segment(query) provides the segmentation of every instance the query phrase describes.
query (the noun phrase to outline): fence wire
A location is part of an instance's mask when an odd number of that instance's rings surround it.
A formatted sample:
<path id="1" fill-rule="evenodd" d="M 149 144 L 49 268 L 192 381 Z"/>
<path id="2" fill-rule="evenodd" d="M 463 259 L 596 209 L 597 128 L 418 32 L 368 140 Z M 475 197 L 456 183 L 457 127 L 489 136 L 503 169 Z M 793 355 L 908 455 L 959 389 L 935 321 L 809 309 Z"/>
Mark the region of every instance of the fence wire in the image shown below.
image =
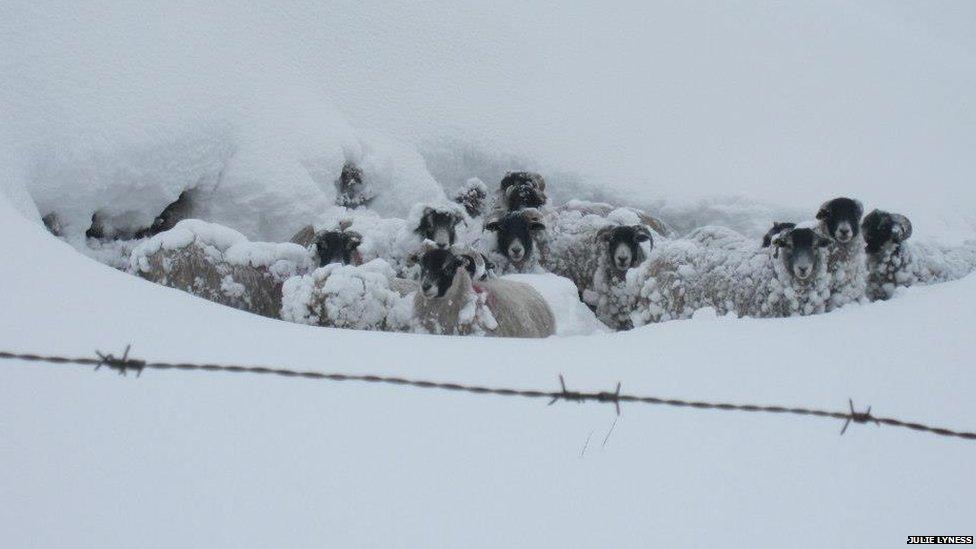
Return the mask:
<path id="1" fill-rule="evenodd" d="M 173 362 L 151 362 L 130 357 L 130 345 L 120 357 L 96 351 L 94 357 L 65 357 L 0 351 L 0 359 L 13 360 L 47 364 L 93 366 L 95 370 L 105 367 L 124 375 L 132 371 L 138 376 L 145 370 L 208 371 L 269 375 L 307 379 L 337 381 L 353 381 L 447 391 L 549 400 L 549 406 L 559 401 L 612 403 L 619 416 L 621 403 L 635 403 L 683 408 L 821 417 L 843 421 L 840 435 L 844 434 L 852 424 L 872 424 L 904 428 L 945 437 L 976 440 L 976 432 L 961 431 L 893 418 L 872 415 L 870 405 L 863 411 L 857 411 L 851 398 L 847 411 L 836 411 L 799 407 L 712 402 L 633 395 L 621 393 L 621 383 L 617 384 L 614 392 L 602 391 L 589 392 L 568 390 L 563 375 L 559 375 L 560 389 L 552 391 L 495 387 L 423 380 L 392 376 L 337 373 L 263 366 L 252 366 L 229 364 Z"/>

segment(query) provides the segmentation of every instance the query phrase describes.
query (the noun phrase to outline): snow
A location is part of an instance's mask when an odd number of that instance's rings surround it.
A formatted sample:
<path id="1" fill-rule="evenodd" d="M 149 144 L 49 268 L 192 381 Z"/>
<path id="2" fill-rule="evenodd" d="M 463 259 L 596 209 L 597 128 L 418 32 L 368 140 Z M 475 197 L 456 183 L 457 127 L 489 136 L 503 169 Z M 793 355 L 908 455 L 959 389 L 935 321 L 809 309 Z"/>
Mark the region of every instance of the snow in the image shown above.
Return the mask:
<path id="1" fill-rule="evenodd" d="M 556 318 L 556 336 L 570 336 L 587 335 L 610 332 L 608 328 L 596 318 L 592 311 L 580 301 L 577 288 L 573 282 L 567 278 L 550 273 L 541 274 L 508 274 L 501 278 L 529 284 L 539 292 L 550 306 Z"/>
<path id="2" fill-rule="evenodd" d="M 475 176 L 492 189 L 508 169 L 542 172 L 553 205 L 574 199 L 632 206 L 664 219 L 682 235 L 708 224 L 727 226 L 756 244 L 772 222 L 808 219 L 823 200 L 842 195 L 912 217 L 917 239 L 939 250 L 972 238 L 976 226 L 974 65 L 971 3 L 890 3 L 728 4 L 553 5 L 510 0 L 474 5 L 439 1 L 405 4 L 295 2 L 125 3 L 109 1 L 41 3 L 11 0 L 0 12 L 0 345 L 5 350 L 91 356 L 95 349 L 119 353 L 128 342 L 141 359 L 252 364 L 554 390 L 562 373 L 569 387 L 671 397 L 846 409 L 848 397 L 876 413 L 967 430 L 976 429 L 974 342 L 976 278 L 898 290 L 890 301 L 850 306 L 828 314 L 786 319 L 734 319 L 698 309 L 692 319 L 600 334 L 563 280 L 527 276 L 556 310 L 559 336 L 538 341 L 357 331 L 304 325 L 251 315 L 119 272 L 128 260 L 145 241 L 94 243 L 83 238 L 95 212 L 111 230 L 143 227 L 187 190 L 195 217 L 227 227 L 207 236 L 240 263 L 266 263 L 296 230 L 334 214 L 335 180 L 345 162 L 357 163 L 376 192 L 375 214 L 351 213 L 367 251 L 382 256 L 415 203 L 440 201 Z M 610 405 L 578 405 L 391 387 L 228 374 L 146 371 L 140 378 L 65 366 L 0 362 L 0 541 L 9 547 L 238 547 L 761 546 L 787 539 L 796 547 L 889 546 L 917 533 L 965 533 L 972 525 L 972 443 L 901 430 L 857 424 L 842 438 L 838 421 L 625 404 L 618 419 Z M 67 237 L 54 239 L 37 220 L 56 211 Z M 221 278 L 220 292 L 237 297 L 240 283 Z"/>
<path id="3" fill-rule="evenodd" d="M 972 524 L 968 494 L 976 487 L 968 442 L 859 424 L 841 439 L 838 423 L 814 419 L 626 406 L 605 447 L 602 442 L 615 418 L 611 406 L 556 404 L 415 390 L 203 373 L 147 372 L 137 379 L 75 368 L 3 363 L 0 399 L 3 509 L 0 531 L 11 546 L 252 546 L 265 544 L 403 546 L 590 545 L 612 540 L 619 546 L 696 545 L 704 539 L 740 547 L 790 535 L 795 546 L 869 545 L 919 532 L 962 532 Z M 672 322 L 623 333 L 531 341 L 376 333 L 312 327 L 260 318 L 140 280 L 82 257 L 1 202 L 4 257 L 29 257 L 33 260 L 0 262 L 0 331 L 5 349 L 84 355 L 133 343 L 135 355 L 151 359 L 235 362 L 524 387 L 554 388 L 561 373 L 571 388 L 611 389 L 621 380 L 625 392 L 740 402 L 779 403 L 843 409 L 848 396 L 882 414 L 972 429 L 976 376 L 969 328 L 976 320 L 976 278 L 901 292 L 895 299 L 818 316 L 788 319 Z"/>

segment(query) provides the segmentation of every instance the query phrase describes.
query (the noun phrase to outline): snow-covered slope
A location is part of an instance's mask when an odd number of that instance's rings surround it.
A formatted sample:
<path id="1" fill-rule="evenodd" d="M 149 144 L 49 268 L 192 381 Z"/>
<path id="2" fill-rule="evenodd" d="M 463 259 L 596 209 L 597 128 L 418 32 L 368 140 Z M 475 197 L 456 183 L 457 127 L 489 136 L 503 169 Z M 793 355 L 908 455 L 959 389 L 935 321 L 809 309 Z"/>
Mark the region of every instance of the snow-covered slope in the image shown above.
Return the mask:
<path id="1" fill-rule="evenodd" d="M 222 374 L 149 372 L 124 379 L 104 370 L 0 363 L 0 539 L 9 547 L 350 546 L 405 547 L 592 546 L 610 542 L 619 547 L 727 545 L 760 546 L 788 536 L 793 546 L 888 546 L 916 533 L 965 533 L 972 526 L 973 444 L 908 431 L 859 425 L 839 438 L 840 423 L 817 419 L 627 406 L 604 444 L 615 418 L 612 406 L 545 403 L 409 389 Z M 572 389 L 610 390 L 620 380 L 625 392 L 728 401 L 793 404 L 843 409 L 849 396 L 878 413 L 961 428 L 976 428 L 974 345 L 970 331 L 976 320 L 976 278 L 906 292 L 891 301 L 814 317 L 778 320 L 697 319 L 652 326 L 626 333 L 529 341 L 371 333 L 317 328 L 252 316 L 129 276 L 88 259 L 13 212 L 0 200 L 0 348 L 84 356 L 133 344 L 135 356 L 154 359 L 233 362 L 552 389 L 562 373 Z"/>

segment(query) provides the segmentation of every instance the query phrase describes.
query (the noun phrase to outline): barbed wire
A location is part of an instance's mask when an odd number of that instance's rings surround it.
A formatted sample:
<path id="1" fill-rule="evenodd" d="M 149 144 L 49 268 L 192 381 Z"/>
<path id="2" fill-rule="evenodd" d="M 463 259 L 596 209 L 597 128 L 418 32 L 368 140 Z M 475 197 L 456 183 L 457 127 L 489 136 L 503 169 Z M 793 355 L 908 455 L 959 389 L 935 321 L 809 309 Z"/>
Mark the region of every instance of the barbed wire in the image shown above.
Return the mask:
<path id="1" fill-rule="evenodd" d="M 394 376 L 336 373 L 263 366 L 250 366 L 230 364 L 171 362 L 150 362 L 129 357 L 131 346 L 127 346 L 121 357 L 96 351 L 94 357 L 66 357 L 0 351 L 0 359 L 23 361 L 48 364 L 94 366 L 96 370 L 104 366 L 124 375 L 131 371 L 138 376 L 145 370 L 212 371 L 266 375 L 335 381 L 354 381 L 469 393 L 538 399 L 547 398 L 550 406 L 559 401 L 613 403 L 619 416 L 621 403 L 637 403 L 684 408 L 822 417 L 844 421 L 840 434 L 846 433 L 850 425 L 873 423 L 878 426 L 884 425 L 968 440 L 976 440 L 976 432 L 960 431 L 892 418 L 872 415 L 870 405 L 862 412 L 856 411 L 852 398 L 847 411 L 831 411 L 811 408 L 698 401 L 623 394 L 619 382 L 613 392 L 600 391 L 588 392 L 568 390 L 563 375 L 559 375 L 560 389 L 555 391 L 506 388 L 412 379 Z"/>

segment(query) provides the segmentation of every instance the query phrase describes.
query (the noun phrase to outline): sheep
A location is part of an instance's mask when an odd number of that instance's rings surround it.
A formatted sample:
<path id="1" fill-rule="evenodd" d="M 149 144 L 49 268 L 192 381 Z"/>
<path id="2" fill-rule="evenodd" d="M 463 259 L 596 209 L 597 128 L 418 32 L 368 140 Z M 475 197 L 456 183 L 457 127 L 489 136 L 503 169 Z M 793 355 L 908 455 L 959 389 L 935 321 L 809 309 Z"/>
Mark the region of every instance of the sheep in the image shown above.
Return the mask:
<path id="1" fill-rule="evenodd" d="M 496 278 L 488 278 L 476 282 L 471 279 L 478 274 L 477 260 L 481 256 L 478 252 L 438 248 L 428 250 L 421 259 L 421 290 L 414 294 L 414 319 L 420 328 L 430 333 L 458 335 L 476 334 L 503 337 L 537 338 L 548 337 L 555 334 L 555 318 L 548 304 L 538 291 L 524 283 Z"/>
<path id="2" fill-rule="evenodd" d="M 395 277 L 392 267 L 380 258 L 361 265 L 352 265 L 337 263 L 329 263 L 303 276 L 294 276 L 285 281 L 282 288 L 281 318 L 287 321 L 310 325 L 365 330 L 394 331 L 407 331 L 412 325 L 412 299 L 408 296 L 418 288 L 416 283 Z"/>
<path id="3" fill-rule="evenodd" d="M 417 273 L 411 259 L 422 252 L 424 242 L 430 240 L 443 247 L 471 239 L 469 227 L 471 221 L 462 206 L 451 202 L 433 203 L 421 203 L 414 205 L 407 219 L 383 218 L 368 209 L 331 208 L 319 216 L 313 225 L 304 226 L 291 240 L 311 249 L 313 242 L 320 256 L 327 255 L 331 257 L 344 246 L 355 246 L 342 261 L 347 263 L 360 264 L 379 258 L 389 262 L 399 277 L 415 278 Z M 318 246 L 319 241 L 332 238 L 333 244 L 325 243 L 324 249 Z M 325 236 L 330 233 L 345 233 L 347 236 Z"/>
<path id="4" fill-rule="evenodd" d="M 780 317 L 824 313 L 830 295 L 827 271 L 827 248 L 831 241 L 809 228 L 784 229 L 773 239 L 771 248 L 759 248 L 737 232 L 719 227 L 705 227 L 692 232 L 687 238 L 668 242 L 654 250 L 650 260 L 627 276 L 633 299 L 631 319 L 635 326 L 672 319 L 689 318 L 698 308 L 713 307 L 718 314 L 757 317 Z"/>
<path id="5" fill-rule="evenodd" d="M 292 243 L 275 243 L 249 242 L 241 233 L 219 225 L 191 219 L 181 221 L 171 230 L 162 232 L 142 242 L 132 251 L 129 268 L 132 272 L 145 279 L 190 293 L 209 300 L 271 318 L 278 318 L 281 310 L 282 283 L 290 277 L 310 271 L 314 265 L 313 259 L 306 249 Z"/>
<path id="6" fill-rule="evenodd" d="M 376 192 L 368 182 L 364 182 L 362 169 L 353 162 L 347 162 L 343 165 L 339 177 L 335 180 L 336 192 L 335 204 L 342 207 L 357 208 L 363 206 L 368 206 L 371 201 L 376 197 Z"/>
<path id="7" fill-rule="evenodd" d="M 796 223 L 788 222 L 774 222 L 772 227 L 767 232 L 764 236 L 762 242 L 762 247 L 767 248 L 771 246 L 774 239 L 781 233 L 786 230 L 792 229 L 796 227 Z"/>
<path id="8" fill-rule="evenodd" d="M 543 221 L 543 215 L 533 207 L 505 214 L 485 224 L 484 230 L 492 234 L 485 242 L 487 255 L 501 274 L 542 272 L 548 251 L 548 244 L 546 232 L 546 225 Z"/>
<path id="9" fill-rule="evenodd" d="M 867 298 L 873 301 L 891 299 L 897 287 L 906 287 L 918 284 L 929 284 L 957 279 L 967 275 L 976 268 L 976 242 L 970 241 L 961 246 L 953 247 L 937 246 L 908 240 L 913 231 L 911 221 L 903 215 L 875 209 L 864 218 L 861 225 L 867 259 Z"/>
<path id="10" fill-rule="evenodd" d="M 863 212 L 863 206 L 860 201 L 844 197 L 839 197 L 823 203 L 816 216 L 819 223 L 819 231 L 830 239 L 827 269 L 830 277 L 830 300 L 827 307 L 828 311 L 862 299 L 865 295 L 867 274 L 863 239 L 860 234 L 860 225 Z"/>
<path id="11" fill-rule="evenodd" d="M 500 182 L 499 188 L 496 192 L 493 209 L 495 217 L 528 208 L 543 209 L 548 203 L 548 198 L 545 191 L 546 183 L 543 177 L 539 173 L 524 171 L 512 171 L 507 173 Z"/>
<path id="12" fill-rule="evenodd" d="M 478 178 L 471 178 L 455 193 L 452 200 L 464 207 L 469 217 L 474 218 L 481 217 L 485 212 L 486 205 L 488 194 L 487 186 Z"/>
<path id="13" fill-rule="evenodd" d="M 313 226 L 306 226 L 293 236 L 290 242 L 297 244 L 308 249 L 314 249 L 319 268 L 332 263 L 338 263 L 346 265 L 359 265 L 363 263 L 361 255 L 358 249 L 363 239 L 362 235 L 355 231 L 347 230 L 351 223 L 350 221 L 340 222 L 338 230 L 326 230 L 316 233 Z"/>

